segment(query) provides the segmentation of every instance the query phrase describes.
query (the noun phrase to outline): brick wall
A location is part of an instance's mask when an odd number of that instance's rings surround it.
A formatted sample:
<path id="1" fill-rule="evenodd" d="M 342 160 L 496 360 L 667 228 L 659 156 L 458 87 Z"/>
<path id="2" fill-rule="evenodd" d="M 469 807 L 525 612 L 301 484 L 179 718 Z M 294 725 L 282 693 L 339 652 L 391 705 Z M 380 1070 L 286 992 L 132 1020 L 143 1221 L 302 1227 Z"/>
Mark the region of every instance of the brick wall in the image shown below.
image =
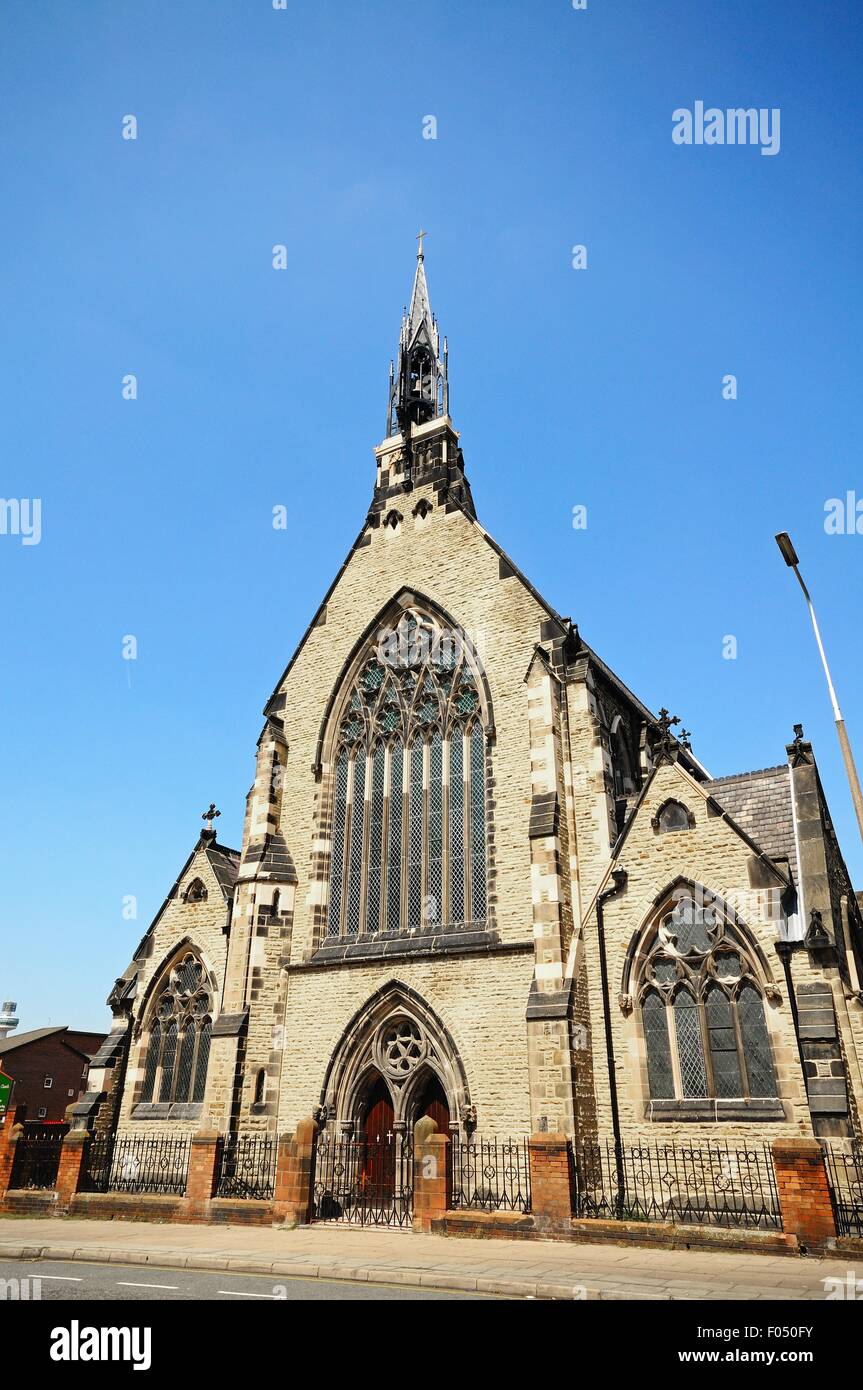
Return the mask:
<path id="1" fill-rule="evenodd" d="M 64 1033 L 57 1032 L 3 1052 L 3 1042 L 15 1042 L 15 1034 L 0 1042 L 0 1068 L 15 1079 L 11 1105 L 26 1105 L 29 1120 L 63 1121 L 67 1108 L 76 1102 L 85 1089 L 89 1055 L 96 1052 L 104 1038 L 105 1034 L 74 1033 L 75 1047 L 64 1041 Z M 45 1077 L 53 1079 L 50 1088 L 45 1087 Z M 39 1113 L 43 1108 L 47 1111 L 43 1118 Z"/>

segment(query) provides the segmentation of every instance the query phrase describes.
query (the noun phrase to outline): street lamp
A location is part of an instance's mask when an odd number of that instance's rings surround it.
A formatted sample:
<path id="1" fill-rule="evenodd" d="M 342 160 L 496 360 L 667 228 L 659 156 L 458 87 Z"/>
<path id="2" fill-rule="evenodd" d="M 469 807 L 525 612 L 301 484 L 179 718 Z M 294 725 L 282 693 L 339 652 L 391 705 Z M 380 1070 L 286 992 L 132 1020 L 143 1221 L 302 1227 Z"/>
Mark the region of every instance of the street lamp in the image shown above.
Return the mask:
<path id="1" fill-rule="evenodd" d="M 778 533 L 775 538 L 786 564 L 793 569 L 805 597 L 826 679 L 842 755 L 849 783 L 860 833 L 863 839 L 863 796 L 847 733 L 833 684 L 811 597 L 799 571 L 799 558 L 788 533 Z"/>

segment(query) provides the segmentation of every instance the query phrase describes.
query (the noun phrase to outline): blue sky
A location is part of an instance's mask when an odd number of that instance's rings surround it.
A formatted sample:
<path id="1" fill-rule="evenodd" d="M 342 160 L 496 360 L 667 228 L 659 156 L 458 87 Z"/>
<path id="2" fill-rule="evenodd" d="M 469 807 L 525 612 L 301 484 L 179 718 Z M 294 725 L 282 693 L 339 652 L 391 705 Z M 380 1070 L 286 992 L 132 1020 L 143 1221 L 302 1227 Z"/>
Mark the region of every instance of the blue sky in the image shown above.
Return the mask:
<path id="1" fill-rule="evenodd" d="M 291 1 L 283 12 L 266 0 L 7 0 L 0 15 L 0 149 L 4 214 L 0 228 L 0 495 L 43 499 L 41 544 L 0 534 L 3 890 L 0 996 L 18 999 L 22 1025 L 106 1023 L 104 998 L 192 848 L 211 798 L 221 805 L 220 838 L 238 846 L 263 705 L 365 516 L 385 414 L 387 369 L 412 276 L 416 232 L 424 226 L 432 303 L 450 343 L 451 402 L 481 521 L 646 703 L 680 713 L 714 776 L 779 762 L 797 719 L 812 738 L 851 871 L 860 882 L 863 859 L 804 603 L 772 540 L 775 530 L 791 530 L 813 589 L 849 730 L 863 761 L 863 687 L 858 656 L 863 537 L 824 533 L 825 501 L 863 488 L 860 465 L 859 8 L 849 1 L 735 0 L 681 4 L 594 0 L 580 13 L 567 0 Z M 781 150 L 674 145 L 671 112 L 695 103 L 781 108 Z M 124 374 L 138 376 L 138 400 L 121 399 Z M 572 245 L 588 246 L 587 270 L 571 268 Z M 124 634 L 138 638 L 137 662 L 121 659 Z M 587 530 L 572 530 L 572 506 L 588 507 Z M 275 504 L 288 506 L 288 530 L 272 530 Z M 138 140 L 120 138 L 125 115 L 138 117 Z M 722 399 L 725 374 L 738 376 L 738 400 Z M 271 269 L 275 243 L 287 246 L 287 270 Z M 138 921 L 123 920 L 123 896 L 138 898 Z M 437 116 L 438 139 L 422 139 L 423 117 Z M 722 659 L 725 635 L 738 638 L 737 660 Z"/>

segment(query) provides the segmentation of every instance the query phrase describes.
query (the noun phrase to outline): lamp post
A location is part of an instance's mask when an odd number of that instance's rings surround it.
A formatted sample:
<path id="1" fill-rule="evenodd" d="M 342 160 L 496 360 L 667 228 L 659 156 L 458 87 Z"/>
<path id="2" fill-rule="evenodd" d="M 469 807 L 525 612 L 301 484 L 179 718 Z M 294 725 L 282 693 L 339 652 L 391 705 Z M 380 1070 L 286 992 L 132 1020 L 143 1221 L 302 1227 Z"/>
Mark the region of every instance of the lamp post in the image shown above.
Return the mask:
<path id="1" fill-rule="evenodd" d="M 805 597 L 828 687 L 837 733 L 860 832 L 863 839 L 863 796 L 846 729 L 833 684 L 811 597 L 799 570 L 799 558 L 788 533 L 778 533 L 775 538 L 786 564 L 793 569 Z"/>

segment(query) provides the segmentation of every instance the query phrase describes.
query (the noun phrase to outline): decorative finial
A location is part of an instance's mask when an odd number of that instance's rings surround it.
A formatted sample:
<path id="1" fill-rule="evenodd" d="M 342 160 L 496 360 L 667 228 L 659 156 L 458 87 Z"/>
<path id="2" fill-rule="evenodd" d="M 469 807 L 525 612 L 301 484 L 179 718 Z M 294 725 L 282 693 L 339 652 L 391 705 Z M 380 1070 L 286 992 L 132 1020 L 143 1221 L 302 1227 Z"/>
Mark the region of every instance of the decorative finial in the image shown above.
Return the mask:
<path id="1" fill-rule="evenodd" d="M 417 255 L 418 260 L 424 260 L 424 253 L 423 240 L 429 234 L 425 231 L 421 230 L 417 238 L 419 242 L 419 247 Z"/>
<path id="2" fill-rule="evenodd" d="M 207 832 L 213 834 L 213 819 L 220 817 L 221 812 L 215 808 L 215 803 L 210 803 L 208 810 L 203 813 L 201 818 L 207 822 Z"/>
<path id="3" fill-rule="evenodd" d="M 656 723 L 660 733 L 657 748 L 658 759 L 665 757 L 670 758 L 675 741 L 671 733 L 672 726 L 680 724 L 679 717 L 670 715 L 669 711 L 663 707 L 659 712 L 659 716 Z"/>
<path id="4" fill-rule="evenodd" d="M 687 751 L 691 751 L 691 732 L 682 727 L 681 727 L 678 740 L 681 747 Z"/>
<path id="5" fill-rule="evenodd" d="M 795 737 L 795 742 L 798 743 L 802 742 L 804 738 L 804 733 L 802 724 L 798 723 L 793 726 L 793 730 Z"/>

